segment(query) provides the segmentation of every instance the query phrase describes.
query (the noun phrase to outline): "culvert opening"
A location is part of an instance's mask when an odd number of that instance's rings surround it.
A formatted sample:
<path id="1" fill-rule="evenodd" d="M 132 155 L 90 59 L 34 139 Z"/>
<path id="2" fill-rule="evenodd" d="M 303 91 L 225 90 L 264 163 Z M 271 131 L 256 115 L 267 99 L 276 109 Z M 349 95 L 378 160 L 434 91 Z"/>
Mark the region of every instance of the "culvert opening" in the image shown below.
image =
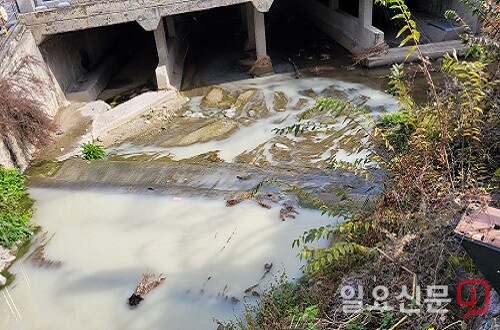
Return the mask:
<path id="1" fill-rule="evenodd" d="M 183 90 L 234 81 L 253 78 L 249 70 L 256 58 L 256 50 L 248 47 L 249 27 L 246 9 L 247 4 L 243 4 L 186 14 L 176 16 L 176 21 L 186 26 L 189 49 L 186 57 L 182 87 Z M 331 61 L 333 65 L 345 64 L 348 54 L 342 47 L 303 17 L 299 9 L 294 5 L 292 0 L 275 0 L 269 12 L 264 14 L 265 20 L 266 42 L 267 54 L 271 59 L 275 73 L 293 72 L 300 69 L 326 64 L 325 61 Z"/>
<path id="2" fill-rule="evenodd" d="M 113 106 L 136 96 L 141 93 L 152 90 L 156 90 L 155 69 L 158 63 L 158 57 L 153 32 L 144 30 L 139 24 L 132 22 L 127 24 L 119 25 L 122 30 L 121 37 L 118 41 L 120 44 L 120 54 L 125 58 L 123 65 L 113 76 L 105 88 L 97 98 L 103 100 Z"/>
<path id="3" fill-rule="evenodd" d="M 130 23 L 66 33 L 57 35 L 44 42 L 40 46 L 41 52 L 59 84 L 69 100 L 76 102 L 86 102 L 98 99 L 113 103 L 120 103 L 135 93 L 154 88 L 154 71 L 158 61 L 154 40 L 153 32 L 147 32 L 136 23 Z"/>

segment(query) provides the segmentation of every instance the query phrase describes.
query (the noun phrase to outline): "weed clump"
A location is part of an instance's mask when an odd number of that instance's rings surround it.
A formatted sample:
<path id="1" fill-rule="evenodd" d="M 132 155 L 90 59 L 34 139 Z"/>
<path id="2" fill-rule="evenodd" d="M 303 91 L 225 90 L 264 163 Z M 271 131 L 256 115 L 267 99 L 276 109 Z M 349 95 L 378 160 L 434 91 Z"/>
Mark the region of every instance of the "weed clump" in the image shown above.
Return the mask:
<path id="1" fill-rule="evenodd" d="M 105 151 L 103 147 L 93 141 L 91 141 L 82 145 L 82 150 L 83 158 L 86 160 L 95 160 L 104 158 L 105 154 Z"/>
<path id="2" fill-rule="evenodd" d="M 9 249 L 18 242 L 28 239 L 32 234 L 33 227 L 29 223 L 33 213 L 32 205 L 33 201 L 29 198 L 25 182 L 25 176 L 16 169 L 6 169 L 0 165 L 0 246 Z"/>

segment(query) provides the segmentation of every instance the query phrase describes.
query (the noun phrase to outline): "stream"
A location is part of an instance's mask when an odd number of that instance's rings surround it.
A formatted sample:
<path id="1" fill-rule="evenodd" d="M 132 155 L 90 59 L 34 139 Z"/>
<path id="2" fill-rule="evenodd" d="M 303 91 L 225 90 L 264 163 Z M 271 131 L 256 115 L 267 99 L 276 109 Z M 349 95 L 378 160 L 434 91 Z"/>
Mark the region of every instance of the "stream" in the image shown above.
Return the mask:
<path id="1" fill-rule="evenodd" d="M 54 236 L 45 249 L 46 259 L 61 262 L 61 266 L 50 268 L 38 267 L 28 260 L 15 263 L 11 271 L 17 274 L 15 282 L 3 292 L 0 301 L 0 329 L 215 329 L 214 319 L 226 321 L 243 312 L 243 302 L 253 303 L 257 295 L 286 270 L 286 275 L 290 280 L 301 276 L 300 263 L 296 256 L 298 249 L 291 249 L 291 242 L 306 230 L 326 223 L 318 211 L 300 209 L 296 219 L 281 221 L 279 217 L 280 207 L 274 203 L 272 209 L 263 208 L 254 202 L 247 201 L 233 207 L 226 207 L 224 201 L 167 196 L 155 196 L 52 189 L 31 189 L 30 194 L 36 201 L 35 223 Z M 144 296 L 144 301 L 132 311 L 127 304 L 127 298 L 133 293 L 140 277 L 148 270 L 166 277 L 165 282 Z M 244 291 L 257 284 L 253 295 Z M 264 277 L 266 265 L 274 265 Z"/>

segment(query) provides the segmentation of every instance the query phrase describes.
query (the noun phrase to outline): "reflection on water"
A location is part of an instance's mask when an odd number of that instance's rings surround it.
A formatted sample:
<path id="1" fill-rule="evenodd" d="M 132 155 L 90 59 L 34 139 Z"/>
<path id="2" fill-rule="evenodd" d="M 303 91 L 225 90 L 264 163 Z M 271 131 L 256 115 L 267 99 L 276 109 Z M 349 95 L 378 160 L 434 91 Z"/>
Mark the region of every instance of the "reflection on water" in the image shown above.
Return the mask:
<path id="1" fill-rule="evenodd" d="M 45 250 L 48 259 L 62 261 L 62 267 L 55 269 L 34 268 L 28 261 L 16 263 L 11 270 L 18 274 L 9 292 L 21 318 L 16 319 L 3 296 L 0 301 L 0 329 L 214 329 L 213 317 L 224 321 L 242 311 L 246 289 L 259 282 L 262 290 L 285 266 L 288 277 L 300 277 L 300 263 L 295 257 L 298 251 L 290 249 L 292 240 L 310 228 L 326 223 L 318 212 L 301 209 L 297 219 L 282 222 L 279 218 L 280 205 L 275 204 L 271 210 L 262 208 L 253 202 L 248 201 L 234 207 L 226 207 L 223 200 L 212 201 L 197 199 L 95 192 L 83 192 L 34 188 L 30 193 L 37 201 L 34 221 L 55 236 Z M 128 308 L 127 299 L 133 292 L 142 274 L 148 270 L 166 276 L 166 281 L 147 295 L 139 307 L 133 311 Z M 264 265 L 274 263 L 270 273 L 261 281 L 265 272 Z"/>

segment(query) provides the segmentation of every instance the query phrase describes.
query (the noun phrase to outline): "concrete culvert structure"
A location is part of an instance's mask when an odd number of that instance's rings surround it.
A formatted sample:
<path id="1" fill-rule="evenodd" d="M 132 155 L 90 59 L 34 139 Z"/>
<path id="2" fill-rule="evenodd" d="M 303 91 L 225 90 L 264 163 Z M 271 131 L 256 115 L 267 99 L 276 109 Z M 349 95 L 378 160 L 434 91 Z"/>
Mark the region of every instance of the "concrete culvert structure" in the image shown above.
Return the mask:
<path id="1" fill-rule="evenodd" d="M 60 34 L 47 39 L 39 46 L 45 60 L 69 101 L 84 102 L 100 99 L 110 101 L 119 94 L 146 84 L 154 77 L 154 70 L 158 61 L 154 44 L 153 33 L 145 31 L 137 23 L 129 23 Z"/>

